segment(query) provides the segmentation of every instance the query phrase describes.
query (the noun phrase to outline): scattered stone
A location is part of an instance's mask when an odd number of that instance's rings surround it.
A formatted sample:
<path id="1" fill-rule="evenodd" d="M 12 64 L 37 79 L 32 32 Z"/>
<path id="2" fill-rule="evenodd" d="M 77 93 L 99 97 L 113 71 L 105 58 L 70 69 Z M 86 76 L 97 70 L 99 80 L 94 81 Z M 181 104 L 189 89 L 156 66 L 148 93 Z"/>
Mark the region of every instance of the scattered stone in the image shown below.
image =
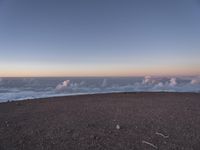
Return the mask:
<path id="1" fill-rule="evenodd" d="M 9 127 L 9 125 L 8 121 L 5 121 L 6 128 L 7 127 Z"/>
<path id="2" fill-rule="evenodd" d="M 90 135 L 90 138 L 93 139 L 96 137 L 94 135 Z"/>
<path id="3" fill-rule="evenodd" d="M 66 132 L 69 134 L 70 133 L 72 133 L 72 130 L 67 130 Z"/>
<path id="4" fill-rule="evenodd" d="M 120 125 L 118 123 L 116 126 L 117 131 L 118 130 L 120 129 Z"/>
<path id="5" fill-rule="evenodd" d="M 100 139 L 100 137 L 94 135 L 90 135 L 90 138 L 96 140 Z"/>
<path id="6" fill-rule="evenodd" d="M 112 131 L 108 131 L 109 134 L 112 134 Z"/>
<path id="7" fill-rule="evenodd" d="M 74 133 L 73 135 L 72 133 L 72 138 L 75 139 L 76 139 L 80 136 L 79 135 L 78 133 Z"/>

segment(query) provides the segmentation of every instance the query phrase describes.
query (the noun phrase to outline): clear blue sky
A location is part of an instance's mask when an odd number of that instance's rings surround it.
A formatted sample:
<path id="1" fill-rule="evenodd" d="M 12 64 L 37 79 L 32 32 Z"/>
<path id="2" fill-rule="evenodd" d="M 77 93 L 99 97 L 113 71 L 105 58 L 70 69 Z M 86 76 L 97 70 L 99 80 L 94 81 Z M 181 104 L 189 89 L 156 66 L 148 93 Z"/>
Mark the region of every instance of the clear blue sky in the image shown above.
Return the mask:
<path id="1" fill-rule="evenodd" d="M 87 75 L 98 75 L 102 76 L 111 75 L 130 75 L 171 75 L 175 74 L 184 75 L 193 75 L 200 74 L 200 0 L 0 0 L 0 76 L 57 76 L 78 75 L 82 76 Z"/>

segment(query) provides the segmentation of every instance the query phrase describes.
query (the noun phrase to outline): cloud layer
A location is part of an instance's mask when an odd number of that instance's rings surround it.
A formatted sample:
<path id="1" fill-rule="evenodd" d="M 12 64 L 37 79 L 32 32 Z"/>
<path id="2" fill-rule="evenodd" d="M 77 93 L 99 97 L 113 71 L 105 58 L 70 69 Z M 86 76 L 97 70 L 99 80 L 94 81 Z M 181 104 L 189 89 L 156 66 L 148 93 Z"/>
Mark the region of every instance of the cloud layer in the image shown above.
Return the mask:
<path id="1" fill-rule="evenodd" d="M 185 92 L 200 92 L 200 77 L 158 77 L 146 76 L 142 78 L 133 78 L 135 77 L 129 78 L 49 78 L 20 78 L 12 79 L 0 78 L 0 102 L 8 100 L 17 100 L 30 98 L 29 99 L 35 98 L 57 96 L 71 95 L 84 94 L 102 93 L 117 92 L 139 92 L 152 91 L 150 92 L 158 91 L 162 91 Z"/>

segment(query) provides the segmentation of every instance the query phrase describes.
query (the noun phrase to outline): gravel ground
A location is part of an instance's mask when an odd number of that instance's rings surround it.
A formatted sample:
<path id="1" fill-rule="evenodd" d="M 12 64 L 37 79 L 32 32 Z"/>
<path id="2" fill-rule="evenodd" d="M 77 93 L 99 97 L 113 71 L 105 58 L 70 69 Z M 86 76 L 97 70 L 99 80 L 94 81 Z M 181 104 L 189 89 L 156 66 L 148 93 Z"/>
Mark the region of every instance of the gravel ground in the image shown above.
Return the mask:
<path id="1" fill-rule="evenodd" d="M 156 149 L 163 150 L 200 150 L 200 94 L 190 93 L 116 93 L 114 94 L 102 94 L 75 96 L 48 98 L 0 103 L 0 150 L 83 150 L 81 149 L 90 150 L 152 150 Z"/>

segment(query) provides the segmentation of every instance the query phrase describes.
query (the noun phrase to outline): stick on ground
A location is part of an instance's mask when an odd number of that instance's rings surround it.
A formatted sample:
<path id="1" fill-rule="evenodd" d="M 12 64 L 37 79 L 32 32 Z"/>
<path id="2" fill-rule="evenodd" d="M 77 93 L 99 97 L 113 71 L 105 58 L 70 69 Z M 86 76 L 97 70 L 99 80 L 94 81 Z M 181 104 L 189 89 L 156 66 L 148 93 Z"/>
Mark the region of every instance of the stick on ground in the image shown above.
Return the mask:
<path id="1" fill-rule="evenodd" d="M 158 147 L 151 143 L 143 140 L 142 143 L 146 144 L 156 149 L 158 149 Z"/>
<path id="2" fill-rule="evenodd" d="M 167 135 L 161 134 L 163 133 L 156 132 L 155 134 L 160 136 L 164 138 L 169 138 L 169 136 Z"/>

